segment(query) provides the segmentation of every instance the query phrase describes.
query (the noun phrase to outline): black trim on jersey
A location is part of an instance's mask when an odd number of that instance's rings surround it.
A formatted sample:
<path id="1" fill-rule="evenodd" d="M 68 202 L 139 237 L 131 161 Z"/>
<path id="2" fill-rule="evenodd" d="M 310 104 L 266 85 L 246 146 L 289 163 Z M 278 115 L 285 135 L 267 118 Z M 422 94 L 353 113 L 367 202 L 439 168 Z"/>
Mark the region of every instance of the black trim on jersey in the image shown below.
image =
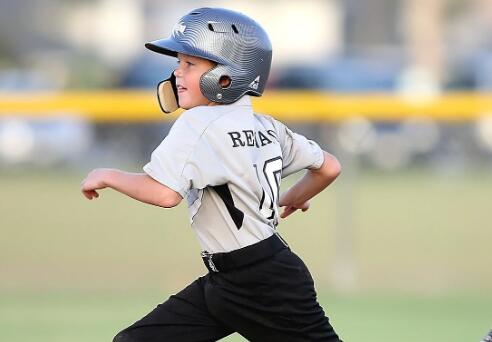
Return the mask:
<path id="1" fill-rule="evenodd" d="M 213 186 L 210 188 L 214 189 L 219 196 L 223 201 L 228 211 L 238 230 L 242 227 L 243 222 L 244 218 L 244 213 L 236 207 L 235 207 L 231 192 L 227 184 L 222 184 L 224 185 Z"/>
<path id="2" fill-rule="evenodd" d="M 259 209 L 262 210 L 265 198 L 265 192 L 263 188 L 262 189 L 262 197 L 261 197 Z"/>
<path id="3" fill-rule="evenodd" d="M 273 190 L 272 185 L 269 180 L 266 171 L 267 164 L 268 164 L 274 161 L 279 160 L 283 161 L 282 157 L 279 156 L 269 159 L 264 162 L 263 171 L 266 180 L 271 192 L 272 196 L 273 196 L 271 204 L 269 209 L 273 211 L 272 212 L 271 215 L 266 219 L 271 220 L 275 218 L 276 211 L 274 207 L 278 204 L 280 187 L 279 180 L 279 175 L 278 177 L 279 173 L 281 179 L 281 175 L 282 169 L 281 169 L 277 171 L 273 172 L 273 174 L 277 188 L 277 191 L 275 195 Z M 276 199 L 278 201 L 273 201 Z"/>
<path id="4" fill-rule="evenodd" d="M 255 167 L 255 171 L 257 178 L 258 182 L 260 185 L 262 189 L 262 196 L 260 202 L 259 210 L 261 211 L 263 206 L 263 204 L 265 200 L 265 195 L 266 195 L 265 191 L 261 185 L 261 181 L 258 172 L 257 164 L 253 164 L 254 169 Z"/>

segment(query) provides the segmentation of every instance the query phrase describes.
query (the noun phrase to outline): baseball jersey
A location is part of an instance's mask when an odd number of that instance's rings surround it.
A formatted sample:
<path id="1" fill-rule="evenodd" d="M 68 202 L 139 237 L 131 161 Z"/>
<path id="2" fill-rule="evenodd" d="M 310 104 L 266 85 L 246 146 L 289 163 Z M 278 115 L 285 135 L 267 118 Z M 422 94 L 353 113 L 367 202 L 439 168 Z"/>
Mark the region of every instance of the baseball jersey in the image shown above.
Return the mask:
<path id="1" fill-rule="evenodd" d="M 239 101 L 228 105 L 199 106 L 183 112 L 173 125 L 168 134 L 159 146 L 152 152 L 151 159 L 143 168 L 144 172 L 154 179 L 179 193 L 188 203 L 191 225 L 197 236 L 202 250 L 211 253 L 226 252 L 238 249 L 258 242 L 274 234 L 278 221 L 278 202 L 281 179 L 302 169 L 321 167 L 324 160 L 323 152 L 317 144 L 301 135 L 294 133 L 283 124 L 269 116 L 254 113 L 249 96 L 243 96 Z"/>

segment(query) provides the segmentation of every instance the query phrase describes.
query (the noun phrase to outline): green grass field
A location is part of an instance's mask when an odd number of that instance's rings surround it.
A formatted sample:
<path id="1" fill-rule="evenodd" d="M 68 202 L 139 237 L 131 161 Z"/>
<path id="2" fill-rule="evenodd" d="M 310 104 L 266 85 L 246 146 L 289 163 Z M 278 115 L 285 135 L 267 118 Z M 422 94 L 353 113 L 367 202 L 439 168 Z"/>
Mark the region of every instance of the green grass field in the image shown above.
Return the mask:
<path id="1" fill-rule="evenodd" d="M 426 341 L 430 342 L 445 341 L 457 342 L 470 341 L 478 341 L 488 331 L 490 324 L 490 310 L 492 299 L 478 296 L 452 296 L 438 297 L 416 296 L 391 296 L 361 295 L 341 296 L 322 294 L 320 299 L 325 308 L 332 316 L 331 322 L 345 341 L 394 341 L 403 342 Z M 39 341 L 64 342 L 110 341 L 117 331 L 125 327 L 151 310 L 156 302 L 163 301 L 163 295 L 155 292 L 129 293 L 63 293 L 7 294 L 0 296 L 0 340 L 15 342 Z M 222 341 L 245 341 L 240 335 L 231 335 Z"/>
<path id="2" fill-rule="evenodd" d="M 303 257 L 314 275 L 322 304 L 344 341 L 421 341 L 478 341 L 492 325 L 492 259 L 490 255 L 492 174 L 486 170 L 456 175 L 442 175 L 429 171 L 414 171 L 392 174 L 362 173 L 352 181 L 342 176 L 333 187 L 314 200 L 308 213 L 297 214 L 281 223 L 279 230 L 297 253 Z M 69 172 L 52 174 L 45 171 L 37 173 L 0 173 L 0 234 L 0 341 L 46 342 L 67 341 L 109 341 L 118 330 L 130 324 L 205 271 L 200 259 L 198 244 L 189 226 L 185 204 L 171 211 L 144 205 L 105 190 L 99 200 L 88 202 L 79 193 L 80 175 Z M 340 255 L 348 255 L 355 265 L 353 282 L 343 289 L 335 271 Z M 224 341 L 243 341 L 239 336 L 231 336 Z"/>

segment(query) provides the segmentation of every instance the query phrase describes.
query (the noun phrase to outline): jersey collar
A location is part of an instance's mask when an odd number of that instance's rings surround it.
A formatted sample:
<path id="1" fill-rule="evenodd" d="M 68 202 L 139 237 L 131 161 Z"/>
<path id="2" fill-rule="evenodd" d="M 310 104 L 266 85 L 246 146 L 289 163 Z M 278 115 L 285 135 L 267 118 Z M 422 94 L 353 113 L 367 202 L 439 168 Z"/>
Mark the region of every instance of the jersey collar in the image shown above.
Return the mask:
<path id="1" fill-rule="evenodd" d="M 245 95 L 240 98 L 240 99 L 235 102 L 230 104 L 230 106 L 251 106 L 251 98 L 249 95 Z"/>

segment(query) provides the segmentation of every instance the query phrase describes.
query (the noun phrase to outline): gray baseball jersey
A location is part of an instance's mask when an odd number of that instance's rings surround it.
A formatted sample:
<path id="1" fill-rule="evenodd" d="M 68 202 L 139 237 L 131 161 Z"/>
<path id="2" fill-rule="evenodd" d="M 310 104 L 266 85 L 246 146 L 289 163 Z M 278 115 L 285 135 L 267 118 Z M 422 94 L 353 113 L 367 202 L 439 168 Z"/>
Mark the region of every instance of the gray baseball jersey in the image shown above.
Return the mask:
<path id="1" fill-rule="evenodd" d="M 245 96 L 231 105 L 207 106 L 199 106 L 186 111 L 176 120 L 169 133 L 159 146 L 153 151 L 150 162 L 143 167 L 144 171 L 151 177 L 179 193 L 188 203 L 191 225 L 198 237 L 202 250 L 211 253 L 226 252 L 238 249 L 258 242 L 272 235 L 275 231 L 278 220 L 278 201 L 281 178 L 305 168 L 319 168 L 324 160 L 323 152 L 317 144 L 301 135 L 294 133 L 278 121 L 268 116 L 253 113 L 249 96 Z"/>

